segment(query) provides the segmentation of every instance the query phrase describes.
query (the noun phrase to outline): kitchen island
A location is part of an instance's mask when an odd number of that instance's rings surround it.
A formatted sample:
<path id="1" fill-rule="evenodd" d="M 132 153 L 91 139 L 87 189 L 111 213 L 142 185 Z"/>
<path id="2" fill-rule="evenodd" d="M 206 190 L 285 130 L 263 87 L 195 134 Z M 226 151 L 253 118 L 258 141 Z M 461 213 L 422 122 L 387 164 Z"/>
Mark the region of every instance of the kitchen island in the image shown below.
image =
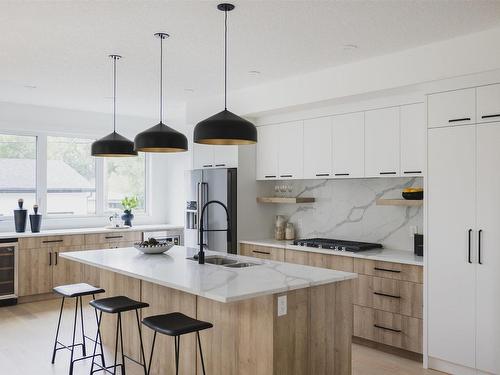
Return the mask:
<path id="1" fill-rule="evenodd" d="M 200 265 L 190 258 L 198 251 L 194 249 L 176 246 L 163 255 L 145 255 L 132 248 L 63 253 L 61 257 L 98 268 L 100 273 L 100 286 L 106 290 L 106 296 L 123 295 L 149 303 L 150 307 L 142 310 L 142 317 L 176 311 L 213 323 L 214 327 L 201 333 L 207 373 L 221 375 L 270 374 L 329 374 L 342 375 L 351 373 L 352 302 L 351 281 L 357 274 L 319 268 L 207 251 L 206 257 L 224 256 L 240 263 L 254 263 L 248 267 L 236 268 L 212 264 Z M 164 374 L 174 372 L 174 359 L 173 338 L 159 335 L 152 367 L 152 374 Z M 195 335 L 187 335 L 181 339 L 180 374 L 201 374 L 201 365 L 197 356 Z M 126 355 L 139 360 L 139 343 L 133 313 L 123 318 Z M 111 343 L 114 335 L 115 317 L 105 316 L 103 320 L 103 337 L 106 344 Z M 150 349 L 152 334 L 150 330 L 143 328 L 147 354 Z"/>

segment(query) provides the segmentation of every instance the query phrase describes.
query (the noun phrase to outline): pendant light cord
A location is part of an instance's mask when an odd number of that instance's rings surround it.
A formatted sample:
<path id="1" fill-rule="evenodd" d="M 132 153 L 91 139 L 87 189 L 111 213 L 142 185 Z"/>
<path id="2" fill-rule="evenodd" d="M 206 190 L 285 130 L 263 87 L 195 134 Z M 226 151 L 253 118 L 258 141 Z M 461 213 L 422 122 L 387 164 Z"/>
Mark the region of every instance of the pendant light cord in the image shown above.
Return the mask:
<path id="1" fill-rule="evenodd" d="M 113 131 L 115 134 L 116 130 L 116 64 L 117 58 L 115 55 L 113 58 Z"/>
<path id="2" fill-rule="evenodd" d="M 160 110 L 159 108 L 160 123 L 162 123 L 163 115 L 163 41 L 164 37 L 160 35 Z"/>
<path id="3" fill-rule="evenodd" d="M 225 14 L 225 19 L 224 40 L 224 109 L 227 110 L 227 29 L 228 31 L 227 22 L 227 10 L 226 8 L 224 12 Z"/>

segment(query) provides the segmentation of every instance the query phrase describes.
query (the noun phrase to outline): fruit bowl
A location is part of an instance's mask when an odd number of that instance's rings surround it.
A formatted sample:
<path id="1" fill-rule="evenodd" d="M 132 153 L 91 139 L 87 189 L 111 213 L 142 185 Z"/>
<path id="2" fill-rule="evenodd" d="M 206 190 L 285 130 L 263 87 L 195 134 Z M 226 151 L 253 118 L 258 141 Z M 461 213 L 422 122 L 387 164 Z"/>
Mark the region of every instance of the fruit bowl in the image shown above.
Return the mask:
<path id="1" fill-rule="evenodd" d="M 135 243 L 134 246 L 135 248 L 145 254 L 160 254 L 165 252 L 171 249 L 175 244 L 171 242 L 159 242 L 153 238 L 146 241 Z"/>
<path id="2" fill-rule="evenodd" d="M 406 188 L 408 189 L 404 189 L 402 193 L 402 197 L 407 200 L 423 200 L 423 193 L 424 193 L 422 188 Z"/>

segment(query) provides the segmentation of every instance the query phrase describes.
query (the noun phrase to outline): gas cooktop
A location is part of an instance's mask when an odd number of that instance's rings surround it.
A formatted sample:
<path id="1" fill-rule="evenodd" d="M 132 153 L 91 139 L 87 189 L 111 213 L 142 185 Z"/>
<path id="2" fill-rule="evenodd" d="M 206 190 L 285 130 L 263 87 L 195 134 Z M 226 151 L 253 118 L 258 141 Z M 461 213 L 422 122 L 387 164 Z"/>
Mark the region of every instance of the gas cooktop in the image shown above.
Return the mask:
<path id="1" fill-rule="evenodd" d="M 317 238 L 313 238 L 311 239 L 304 239 L 294 240 L 293 244 L 295 245 L 302 246 L 318 248 L 335 250 L 339 251 L 358 252 L 378 248 L 382 248 L 382 245 L 377 243 L 370 243 L 353 241 L 339 240 L 335 239 Z"/>

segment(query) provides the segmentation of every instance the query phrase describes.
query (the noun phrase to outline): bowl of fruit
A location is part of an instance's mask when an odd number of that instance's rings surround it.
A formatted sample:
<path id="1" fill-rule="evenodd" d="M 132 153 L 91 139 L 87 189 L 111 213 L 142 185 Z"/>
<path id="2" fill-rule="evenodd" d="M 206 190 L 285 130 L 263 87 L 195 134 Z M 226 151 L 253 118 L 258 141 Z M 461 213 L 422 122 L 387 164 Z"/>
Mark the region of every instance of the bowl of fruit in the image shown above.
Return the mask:
<path id="1" fill-rule="evenodd" d="M 145 254 L 160 254 L 165 252 L 171 249 L 174 245 L 174 243 L 170 242 L 159 241 L 154 238 L 149 238 L 148 240 L 136 243 L 134 245 L 135 248 Z"/>
<path id="2" fill-rule="evenodd" d="M 402 193 L 402 197 L 407 200 L 423 200 L 423 188 L 405 188 Z"/>

